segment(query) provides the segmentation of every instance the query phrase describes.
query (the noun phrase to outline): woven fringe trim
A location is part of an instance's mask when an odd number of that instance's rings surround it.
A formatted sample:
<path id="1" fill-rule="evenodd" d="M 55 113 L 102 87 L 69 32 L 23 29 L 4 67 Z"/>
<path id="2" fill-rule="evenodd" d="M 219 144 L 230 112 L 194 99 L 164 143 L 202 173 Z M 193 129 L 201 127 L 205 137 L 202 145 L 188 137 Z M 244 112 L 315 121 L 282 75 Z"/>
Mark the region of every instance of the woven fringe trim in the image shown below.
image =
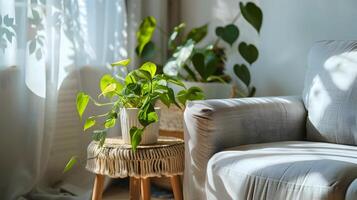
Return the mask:
<path id="1" fill-rule="evenodd" d="M 102 174 L 110 177 L 117 178 L 117 177 L 122 178 L 129 176 L 138 178 L 155 177 L 167 176 L 182 175 L 184 168 L 184 144 L 176 144 L 166 147 L 149 148 L 137 149 L 135 153 L 130 148 L 110 147 L 100 147 L 97 143 L 93 142 L 88 146 L 87 153 L 88 157 L 86 169 L 97 174 Z"/>

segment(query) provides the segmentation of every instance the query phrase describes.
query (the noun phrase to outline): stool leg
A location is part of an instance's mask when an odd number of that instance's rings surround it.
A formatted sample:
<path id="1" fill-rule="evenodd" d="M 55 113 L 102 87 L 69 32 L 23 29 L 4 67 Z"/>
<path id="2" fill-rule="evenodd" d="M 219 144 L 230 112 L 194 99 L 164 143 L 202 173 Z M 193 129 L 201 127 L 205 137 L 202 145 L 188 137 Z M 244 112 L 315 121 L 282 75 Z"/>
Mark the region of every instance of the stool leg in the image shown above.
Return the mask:
<path id="1" fill-rule="evenodd" d="M 102 200 L 102 194 L 103 190 L 104 180 L 105 177 L 103 175 L 97 174 L 96 175 L 94 183 L 93 191 L 92 196 L 92 200 Z"/>
<path id="2" fill-rule="evenodd" d="M 180 177 L 181 176 L 178 175 L 170 177 L 170 181 L 171 181 L 172 188 L 174 195 L 174 199 L 177 200 L 183 200 L 182 187 L 180 179 Z"/>
<path id="3" fill-rule="evenodd" d="M 132 177 L 130 177 L 130 200 L 139 200 L 140 196 L 140 179 Z"/>
<path id="4" fill-rule="evenodd" d="M 151 196 L 150 187 L 150 178 L 142 178 L 141 181 L 141 194 L 142 200 L 150 200 Z"/>

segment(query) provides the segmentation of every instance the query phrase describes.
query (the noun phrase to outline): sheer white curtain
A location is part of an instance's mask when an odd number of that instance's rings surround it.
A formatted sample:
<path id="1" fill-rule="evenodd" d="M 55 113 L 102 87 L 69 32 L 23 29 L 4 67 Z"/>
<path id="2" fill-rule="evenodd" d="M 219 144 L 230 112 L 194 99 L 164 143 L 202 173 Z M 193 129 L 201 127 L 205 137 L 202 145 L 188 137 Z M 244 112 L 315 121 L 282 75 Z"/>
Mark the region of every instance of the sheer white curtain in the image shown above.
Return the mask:
<path id="1" fill-rule="evenodd" d="M 91 180 L 91 175 L 85 171 L 83 165 L 85 160 L 86 146 L 90 138 L 90 133 L 86 135 L 82 134 L 81 124 L 75 112 L 75 100 L 77 91 L 82 90 L 94 94 L 98 92 L 98 80 L 102 73 L 109 72 L 109 63 L 115 60 L 127 57 L 127 48 L 126 13 L 125 0 L 0 0 L 0 175 L 0 198 L 5 200 L 22 199 L 88 199 L 90 194 Z M 78 155 L 82 163 L 66 175 L 62 173 L 63 167 L 71 155 Z M 115 129 L 112 134 L 120 134 Z"/>

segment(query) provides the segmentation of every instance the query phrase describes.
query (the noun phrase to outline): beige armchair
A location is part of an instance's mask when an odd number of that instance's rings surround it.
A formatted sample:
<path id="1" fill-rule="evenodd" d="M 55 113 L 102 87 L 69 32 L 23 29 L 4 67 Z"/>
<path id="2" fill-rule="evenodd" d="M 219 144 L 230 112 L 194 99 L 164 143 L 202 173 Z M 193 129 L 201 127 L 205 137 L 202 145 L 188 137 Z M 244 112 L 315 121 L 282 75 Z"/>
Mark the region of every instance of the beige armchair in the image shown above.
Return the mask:
<path id="1" fill-rule="evenodd" d="M 357 41 L 322 41 L 316 43 L 310 52 L 308 60 L 308 70 L 302 97 L 269 97 L 217 100 L 195 101 L 189 103 L 184 114 L 185 122 L 185 157 L 184 194 L 187 200 L 209 199 L 262 200 L 327 200 L 357 199 L 357 59 Z"/>

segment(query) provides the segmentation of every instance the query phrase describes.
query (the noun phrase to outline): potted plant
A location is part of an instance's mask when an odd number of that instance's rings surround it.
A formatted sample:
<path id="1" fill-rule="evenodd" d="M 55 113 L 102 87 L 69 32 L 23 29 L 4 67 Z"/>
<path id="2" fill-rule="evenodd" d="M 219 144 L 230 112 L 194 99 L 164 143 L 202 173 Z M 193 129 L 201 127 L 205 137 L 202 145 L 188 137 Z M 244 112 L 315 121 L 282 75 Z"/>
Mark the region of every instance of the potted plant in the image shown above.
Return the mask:
<path id="1" fill-rule="evenodd" d="M 160 101 L 168 107 L 172 104 L 180 108 L 184 107 L 187 100 L 194 100 L 203 99 L 203 93 L 199 88 L 195 87 L 186 88 L 184 84 L 178 79 L 162 74 L 156 74 L 157 66 L 151 62 L 146 62 L 139 68 L 130 72 L 123 78 L 106 74 L 100 80 L 100 87 L 101 93 L 97 98 L 105 98 L 111 100 L 106 103 L 101 103 L 96 100 L 84 92 L 79 92 L 76 100 L 77 110 L 81 120 L 89 102 L 97 106 L 104 106 L 108 107 L 108 112 L 103 114 L 88 117 L 85 121 L 83 129 L 85 131 L 93 127 L 100 119 L 104 119 L 103 125 L 103 129 L 93 131 L 93 140 L 98 141 L 101 147 L 105 141 L 107 129 L 114 127 L 118 118 L 120 118 L 121 123 L 122 137 L 125 143 L 130 144 L 134 152 L 139 144 L 151 144 L 157 142 L 159 129 L 158 123 L 160 116 L 160 108 L 155 107 L 156 101 Z M 131 62 L 129 59 L 112 63 L 113 67 L 125 67 Z M 66 166 L 65 171 L 71 168 L 77 159 L 73 156 Z M 169 83 L 179 86 L 182 89 L 175 95 L 173 90 L 169 85 Z"/>
<path id="2" fill-rule="evenodd" d="M 234 46 L 239 37 L 240 33 L 238 26 L 234 24 L 241 16 L 259 33 L 262 23 L 263 15 L 261 10 L 257 5 L 252 2 L 245 3 L 239 2 L 240 11 L 229 25 L 216 27 L 215 32 L 217 37 L 215 41 L 202 47 L 200 43 L 207 35 L 208 28 L 207 24 L 190 30 L 187 35 L 183 34 L 185 27 L 185 23 L 182 23 L 175 27 L 171 34 L 168 37 L 168 41 L 169 57 L 163 67 L 163 72 L 169 76 L 173 76 L 185 81 L 187 85 L 200 87 L 204 91 L 206 98 L 227 98 L 231 97 L 232 86 L 231 82 L 232 78 L 225 72 L 227 55 L 226 54 L 227 47 L 237 49 L 237 51 L 245 61 L 245 63 L 235 64 L 233 67 L 235 76 L 245 85 L 248 92 L 243 92 L 237 91 L 240 96 L 254 96 L 256 90 L 254 86 L 251 86 L 251 76 L 248 66 L 252 65 L 258 58 L 259 53 L 255 45 L 242 41 L 236 46 Z M 143 20 L 137 32 L 137 44 L 136 54 L 144 60 L 151 59 L 155 56 L 155 44 L 151 39 L 157 26 L 155 18 L 150 16 Z M 222 45 L 222 42 L 227 43 Z"/>

